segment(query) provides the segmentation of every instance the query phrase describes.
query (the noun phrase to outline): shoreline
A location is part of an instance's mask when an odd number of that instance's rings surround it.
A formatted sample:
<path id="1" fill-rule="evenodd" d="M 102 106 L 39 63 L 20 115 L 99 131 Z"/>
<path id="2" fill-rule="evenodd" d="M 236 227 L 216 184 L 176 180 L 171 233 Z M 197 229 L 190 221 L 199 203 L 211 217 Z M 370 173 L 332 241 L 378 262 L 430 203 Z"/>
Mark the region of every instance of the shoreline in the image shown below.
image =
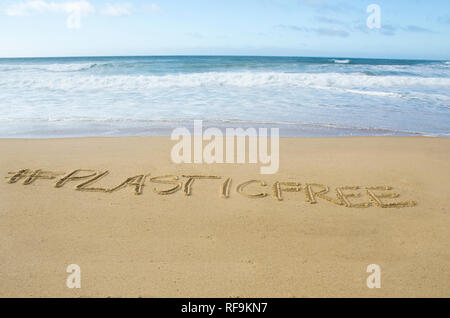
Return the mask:
<path id="1" fill-rule="evenodd" d="M 134 121 L 135 127 L 129 125 L 129 121 L 105 122 L 96 122 L 94 127 L 92 122 L 77 123 L 74 127 L 67 127 L 64 121 L 52 122 L 52 128 L 48 127 L 47 122 L 42 122 L 42 127 L 25 128 L 23 121 L 15 128 L 7 125 L 0 129 L 0 139 L 55 139 L 78 138 L 101 138 L 106 137 L 110 138 L 121 137 L 169 137 L 175 128 L 185 127 L 192 133 L 194 125 L 192 121 L 170 121 L 154 122 L 150 125 L 145 121 L 140 122 Z M 449 138 L 450 134 L 444 133 L 418 132 L 380 128 L 342 127 L 333 125 L 317 124 L 281 123 L 259 122 L 219 121 L 212 121 L 203 121 L 203 128 L 217 128 L 225 135 L 226 129 L 231 128 L 236 129 L 241 128 L 245 130 L 249 128 L 254 128 L 256 129 L 265 128 L 269 130 L 273 128 L 278 129 L 280 137 L 287 138 L 330 138 L 353 137 L 418 137 Z M 13 133 L 10 131 L 26 131 L 19 133 Z"/>
<path id="2" fill-rule="evenodd" d="M 76 137 L 59 137 L 37 138 L 4 138 L 0 137 L 0 142 L 49 142 L 56 141 L 54 142 L 69 141 L 107 141 L 120 140 L 135 139 L 139 140 L 150 139 L 166 139 L 167 143 L 171 145 L 175 144 L 178 140 L 171 140 L 171 135 L 141 135 L 137 136 L 98 136 Z M 330 141 L 349 140 L 367 139 L 371 140 L 382 139 L 424 140 L 450 140 L 450 137 L 436 136 L 392 136 L 337 136 L 333 137 L 307 136 L 279 136 L 280 141 L 299 140 L 310 140 L 308 141 L 317 140 L 326 140 Z M 248 136 L 245 136 L 246 140 L 246 147 L 248 147 Z M 204 146 L 209 142 L 204 140 L 202 144 Z M 198 135 L 192 134 L 191 138 Z M 231 138 L 225 136 L 223 138 Z"/>

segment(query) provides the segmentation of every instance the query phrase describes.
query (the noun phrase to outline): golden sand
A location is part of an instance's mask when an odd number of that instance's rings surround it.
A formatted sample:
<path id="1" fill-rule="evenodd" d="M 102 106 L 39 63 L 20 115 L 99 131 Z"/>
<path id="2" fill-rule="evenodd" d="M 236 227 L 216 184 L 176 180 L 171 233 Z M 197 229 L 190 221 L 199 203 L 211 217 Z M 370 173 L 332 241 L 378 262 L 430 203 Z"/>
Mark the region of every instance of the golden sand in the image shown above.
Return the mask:
<path id="1" fill-rule="evenodd" d="M 1 140 L 0 171 L 5 179 L 0 184 L 0 297 L 7 297 L 238 297 L 397 297 L 401 296 L 450 297 L 450 145 L 450 139 L 413 137 L 283 138 L 280 144 L 280 170 L 274 175 L 259 175 L 259 166 L 254 164 L 175 164 L 169 159 L 172 142 L 168 137 L 127 137 L 41 140 Z M 67 268 L 71 263 L 81 267 L 82 286 L 79 290 L 66 288 Z M 381 266 L 381 289 L 369 289 L 366 284 L 367 268 L 371 263 Z"/>

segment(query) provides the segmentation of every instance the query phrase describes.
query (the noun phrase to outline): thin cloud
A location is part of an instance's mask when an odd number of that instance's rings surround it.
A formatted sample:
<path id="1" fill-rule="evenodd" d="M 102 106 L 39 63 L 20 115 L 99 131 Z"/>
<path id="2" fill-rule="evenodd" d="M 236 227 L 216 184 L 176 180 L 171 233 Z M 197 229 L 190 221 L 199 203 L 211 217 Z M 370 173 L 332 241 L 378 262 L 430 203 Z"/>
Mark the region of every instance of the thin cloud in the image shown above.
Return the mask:
<path id="1" fill-rule="evenodd" d="M 316 34 L 328 36 L 343 37 L 347 37 L 349 36 L 349 32 L 346 31 L 341 29 L 335 28 L 314 28 L 316 29 L 312 29 Z"/>
<path id="2" fill-rule="evenodd" d="M 24 2 L 16 3 L 9 6 L 6 10 L 6 14 L 10 16 L 17 16 L 21 17 L 26 16 L 49 12 L 56 13 L 63 13 L 68 15 L 66 23 L 68 28 L 75 29 L 81 27 L 81 17 L 86 16 L 95 12 L 95 7 L 87 1 L 83 0 L 76 1 L 56 2 L 51 2 L 40 0 L 31 0 Z"/>
<path id="3" fill-rule="evenodd" d="M 439 23 L 446 24 L 450 24 L 450 17 L 449 15 L 447 16 L 441 16 L 437 18 L 437 20 Z"/>
<path id="4" fill-rule="evenodd" d="M 395 36 L 398 32 L 417 33 L 424 33 L 435 34 L 436 32 L 432 30 L 428 29 L 415 25 L 401 26 L 397 26 L 389 24 L 382 24 L 380 29 L 374 29 L 372 30 L 368 28 L 365 24 L 357 24 L 354 28 L 354 30 L 362 32 L 367 34 L 371 32 L 378 32 L 382 35 L 387 36 Z"/>
<path id="5" fill-rule="evenodd" d="M 274 27 L 299 32 L 310 33 L 314 33 L 318 35 L 324 36 L 339 37 L 345 38 L 351 35 L 349 31 L 359 31 L 367 34 L 373 30 L 368 29 L 366 25 L 362 24 L 358 24 L 354 26 L 349 29 L 343 28 L 338 27 L 341 21 L 332 19 L 320 19 L 324 23 L 329 22 L 327 23 L 333 25 L 337 25 L 330 27 L 308 27 L 293 25 L 288 25 L 280 24 Z M 395 36 L 399 32 L 416 33 L 433 34 L 437 32 L 420 26 L 415 25 L 401 26 L 401 27 L 388 24 L 383 24 L 380 29 L 376 29 L 381 35 L 388 36 Z"/>
<path id="6" fill-rule="evenodd" d="M 302 27 L 293 25 L 288 25 L 280 24 L 276 26 L 278 28 L 287 29 L 295 31 L 301 31 L 308 32 L 308 29 L 306 27 Z"/>
<path id="7" fill-rule="evenodd" d="M 435 32 L 429 29 L 424 28 L 419 26 L 413 25 L 408 25 L 408 26 L 401 29 L 407 32 L 418 33 L 435 33 Z"/>
<path id="8" fill-rule="evenodd" d="M 409 25 L 405 27 L 399 27 L 392 25 L 386 24 L 381 26 L 380 33 L 387 36 L 393 36 L 399 31 L 407 32 L 412 33 L 428 33 L 433 34 L 431 33 L 436 33 L 435 31 L 428 29 L 415 25 Z"/>
<path id="9" fill-rule="evenodd" d="M 396 27 L 389 24 L 383 24 L 380 29 L 381 34 L 385 35 L 386 36 L 394 36 L 396 32 L 397 28 Z"/>
<path id="10" fill-rule="evenodd" d="M 108 3 L 105 7 L 98 9 L 88 1 L 84 0 L 62 1 L 58 2 L 54 1 L 36 0 L 29 0 L 12 4 L 6 8 L 5 12 L 8 16 L 17 17 L 23 17 L 47 13 L 67 14 L 67 19 L 66 23 L 68 28 L 76 29 L 81 27 L 81 18 L 96 13 L 102 15 L 114 17 L 132 15 L 132 5 L 128 3 L 116 3 L 114 4 Z M 144 10 L 153 12 L 161 10 L 159 6 L 153 3 L 144 4 Z"/>
<path id="11" fill-rule="evenodd" d="M 314 33 L 318 35 L 324 36 L 341 37 L 348 37 L 350 33 L 346 31 L 335 27 L 327 28 L 323 27 L 317 28 L 312 28 L 300 26 L 292 25 L 287 25 L 281 24 L 276 26 L 276 27 L 290 30 L 295 31 L 309 33 Z"/>
<path id="12" fill-rule="evenodd" d="M 49 2 L 41 0 L 29 0 L 29 1 L 17 3 L 10 5 L 6 10 L 6 14 L 10 16 L 27 16 L 40 13 L 49 12 L 72 13 L 76 12 L 82 14 L 89 14 L 95 12 L 94 6 L 87 1 L 83 0 L 76 1 L 58 2 Z"/>

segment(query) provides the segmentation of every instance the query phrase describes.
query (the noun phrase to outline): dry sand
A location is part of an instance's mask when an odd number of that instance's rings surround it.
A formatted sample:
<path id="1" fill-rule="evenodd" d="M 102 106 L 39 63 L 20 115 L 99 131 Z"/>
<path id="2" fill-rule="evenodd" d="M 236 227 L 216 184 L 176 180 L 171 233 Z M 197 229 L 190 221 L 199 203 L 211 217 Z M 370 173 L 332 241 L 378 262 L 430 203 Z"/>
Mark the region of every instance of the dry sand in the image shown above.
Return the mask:
<path id="1" fill-rule="evenodd" d="M 0 185 L 0 297 L 333 297 L 450 297 L 450 139 L 413 137 L 285 138 L 280 143 L 280 171 L 274 175 L 259 175 L 259 165 L 219 164 L 173 164 L 170 159 L 170 149 L 174 143 L 165 137 L 110 138 L 31 140 L 1 140 L 0 172 L 4 178 Z M 112 193 L 77 191 L 74 187 L 88 180 L 69 181 L 56 189 L 55 184 L 60 178 L 77 169 L 109 171 L 108 175 L 87 187 L 112 188 L 130 177 L 142 174 L 179 176 L 185 187 L 186 179 L 182 175 L 213 175 L 223 179 L 195 180 L 189 197 L 181 190 L 168 195 L 154 193 L 177 185 L 157 184 L 147 178 L 142 195 L 135 195 L 135 187 L 126 186 Z M 345 189 L 341 193 L 362 193 L 360 198 L 348 198 L 353 204 L 371 202 L 368 208 L 346 207 L 318 197 L 315 204 L 308 202 L 305 187 L 309 182 L 330 186 L 329 196 L 336 198 L 335 188 L 347 186 L 361 186 L 356 190 Z M 382 202 L 415 202 L 416 206 L 382 208 L 368 197 L 366 187 L 391 186 L 391 191 L 372 190 L 377 193 L 399 193 L 398 199 L 382 198 Z M 53 180 L 39 179 L 24 186 L 25 177 L 9 184 L 10 179 L 20 168 L 64 173 Z M 79 290 L 66 288 L 66 266 L 74 263 L 81 267 L 82 286 Z M 301 183 L 301 192 L 282 192 L 284 201 L 273 199 L 272 186 L 275 181 Z M 378 264 L 381 268 L 381 289 L 369 289 L 366 285 L 368 264 Z M 255 198 L 247 197 L 236 192 L 237 184 L 260 178 L 268 184 L 265 188 L 254 183 L 245 188 L 246 193 L 267 192 L 267 197 Z M 228 177 L 232 178 L 229 199 L 220 198 L 220 186 Z"/>

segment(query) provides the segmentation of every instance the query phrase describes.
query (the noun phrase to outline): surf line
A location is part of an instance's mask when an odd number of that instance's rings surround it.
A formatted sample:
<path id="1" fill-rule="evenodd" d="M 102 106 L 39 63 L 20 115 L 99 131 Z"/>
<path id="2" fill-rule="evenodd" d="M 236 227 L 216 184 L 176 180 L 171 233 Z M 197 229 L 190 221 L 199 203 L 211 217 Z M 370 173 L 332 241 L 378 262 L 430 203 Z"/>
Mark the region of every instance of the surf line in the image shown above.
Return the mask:
<path id="1" fill-rule="evenodd" d="M 151 176 L 151 174 L 141 174 L 129 177 L 119 184 L 111 188 L 95 187 L 94 185 L 109 174 L 108 170 L 102 171 L 87 169 L 77 169 L 67 173 L 61 173 L 41 170 L 22 169 L 9 173 L 7 184 L 14 184 L 20 181 L 26 186 L 30 185 L 41 179 L 48 180 L 56 180 L 54 188 L 61 188 L 70 183 L 77 183 L 75 191 L 113 193 L 124 188 L 133 187 L 135 195 L 142 195 L 144 187 L 150 183 L 154 184 L 153 192 L 159 195 L 171 195 L 181 191 L 188 197 L 192 195 L 194 183 L 199 180 L 220 180 L 219 187 L 219 197 L 225 199 L 230 198 L 233 179 L 229 177 L 210 175 L 184 174 L 180 176 L 170 174 L 157 176 Z M 330 194 L 330 187 L 326 185 L 317 183 L 302 183 L 290 181 L 275 181 L 271 184 L 259 179 L 252 179 L 240 183 L 235 187 L 236 193 L 244 197 L 254 199 L 271 197 L 277 201 L 283 201 L 286 192 L 303 192 L 306 203 L 315 204 L 322 200 L 341 206 L 352 208 L 366 208 L 370 207 L 395 208 L 413 207 L 417 205 L 417 201 L 388 201 L 399 198 L 400 194 L 392 192 L 393 187 L 384 185 L 372 186 L 339 186 L 334 188 L 334 194 Z M 355 203 L 355 199 L 365 197 L 365 202 L 360 200 Z M 156 187 L 160 184 L 166 187 Z"/>

